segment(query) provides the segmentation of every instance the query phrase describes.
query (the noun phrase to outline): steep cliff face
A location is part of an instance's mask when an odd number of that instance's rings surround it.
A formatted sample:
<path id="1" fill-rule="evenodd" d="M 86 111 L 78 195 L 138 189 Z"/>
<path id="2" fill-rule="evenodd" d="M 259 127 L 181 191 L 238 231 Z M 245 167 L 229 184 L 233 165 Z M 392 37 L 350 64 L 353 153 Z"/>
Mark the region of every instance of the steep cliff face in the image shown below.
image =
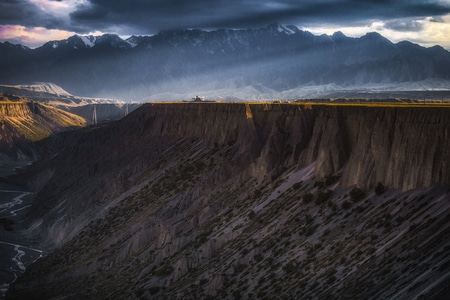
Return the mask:
<path id="1" fill-rule="evenodd" d="M 316 176 L 322 176 L 340 173 L 342 177 L 342 183 L 349 185 L 357 184 L 363 187 L 372 187 L 379 181 L 404 190 L 419 187 L 426 187 L 436 183 L 450 183 L 449 153 L 450 139 L 449 140 L 450 115 L 448 110 L 437 108 L 385 108 L 363 107 L 322 107 L 306 108 L 294 105 L 276 105 L 272 104 L 246 105 L 252 115 L 244 114 L 244 105 L 227 105 L 223 104 L 198 106 L 183 105 L 155 107 L 143 112 L 152 123 L 153 134 L 177 137 L 201 137 L 208 144 L 216 143 L 223 144 L 232 141 L 237 141 L 240 149 L 239 153 L 251 153 L 250 159 L 257 159 L 255 169 L 270 173 L 276 168 L 295 163 L 301 168 L 316 161 Z"/>
<path id="2" fill-rule="evenodd" d="M 202 152 L 212 147 L 230 147 L 228 160 L 211 177 L 217 185 L 238 175 L 239 180 L 275 178 L 292 167 L 300 169 L 315 163 L 314 174 L 317 178 L 339 175 L 341 185 L 371 188 L 378 182 L 402 190 L 425 187 L 435 184 L 449 185 L 450 181 L 449 154 L 450 140 L 447 135 L 450 125 L 449 111 L 444 109 L 341 107 L 316 107 L 310 108 L 298 105 L 266 104 L 148 104 L 120 122 L 57 136 L 47 142 L 58 155 L 50 160 L 45 174 L 54 174 L 47 183 L 47 177 L 37 176 L 27 182 L 35 190 L 40 190 L 44 203 L 37 202 L 33 217 L 43 220 L 51 229 L 49 240 L 58 244 L 66 242 L 95 216 L 86 217 L 84 212 L 94 205 L 104 205 L 104 199 L 126 191 L 138 175 L 163 160 L 172 160 L 166 153 L 189 141 L 197 141 Z M 55 225 L 56 211 L 48 208 L 61 206 L 61 199 L 66 199 L 64 205 L 70 218 Z M 42 163 L 37 163 L 36 172 L 40 172 Z"/>
<path id="3" fill-rule="evenodd" d="M 14 298 L 25 298 L 31 295 L 47 298 L 58 296 L 108 298 L 199 298 L 216 297 L 232 299 L 237 297 L 330 298 L 409 298 L 420 295 L 435 297 L 444 294 L 449 275 L 447 252 L 450 246 L 447 236 L 450 232 L 448 192 L 445 187 L 450 183 L 448 146 L 449 111 L 445 109 L 305 106 L 293 104 L 253 104 L 182 103 L 178 104 L 146 104 L 120 121 L 58 135 L 47 141 L 48 158 L 31 166 L 25 181 L 38 192 L 29 220 L 31 233 L 39 234 L 46 243 L 58 246 L 54 253 L 36 263 L 14 286 Z"/>
<path id="4" fill-rule="evenodd" d="M 49 136 L 53 133 L 59 132 L 65 129 L 81 127 L 86 125 L 86 121 L 80 117 L 54 107 L 30 101 L 26 99 L 19 99 L 19 101 L 10 101 L 2 97 L 0 104 L 0 160 L 13 160 L 28 159 L 33 160 L 37 156 L 36 149 L 33 143 Z"/>
<path id="5" fill-rule="evenodd" d="M 365 187 L 374 186 L 378 181 L 382 181 L 391 186 L 405 190 L 420 187 L 430 186 L 436 183 L 450 183 L 449 152 L 450 141 L 449 136 L 450 121 L 448 109 L 426 108 L 421 109 L 413 108 L 381 108 L 343 107 L 320 109 L 315 120 L 314 132 L 304 162 L 317 161 L 316 174 L 323 176 L 340 172 L 342 176 L 342 182 L 347 185 L 356 184 Z"/>
<path id="6" fill-rule="evenodd" d="M 178 105 L 153 105 L 141 111 L 130 121 L 144 124 L 147 134 L 175 138 L 184 137 L 201 138 L 207 145 L 237 142 L 239 155 L 250 155 L 246 158 L 255 160 L 255 169 L 271 173 L 275 168 L 297 163 L 300 168 L 317 161 L 316 176 L 322 176 L 340 173 L 343 178 L 343 183 L 349 185 L 356 184 L 366 187 L 371 187 L 381 180 L 394 187 L 404 189 L 429 186 L 436 183 L 450 183 L 449 152 L 450 141 L 449 136 L 450 119 L 448 110 L 439 108 L 385 108 L 363 107 L 324 107 L 306 108 L 302 106 L 265 104 L 243 105 L 217 104 L 209 105 L 176 104 Z"/>

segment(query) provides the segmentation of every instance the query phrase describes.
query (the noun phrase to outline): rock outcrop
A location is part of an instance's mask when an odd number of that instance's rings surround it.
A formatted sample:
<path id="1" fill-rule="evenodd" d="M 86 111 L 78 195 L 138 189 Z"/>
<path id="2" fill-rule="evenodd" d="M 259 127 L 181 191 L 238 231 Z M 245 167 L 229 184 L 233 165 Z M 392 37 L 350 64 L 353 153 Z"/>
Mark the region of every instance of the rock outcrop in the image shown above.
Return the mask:
<path id="1" fill-rule="evenodd" d="M 305 108 L 301 106 L 265 104 L 248 105 L 251 111 L 251 118 L 244 113 L 245 105 L 221 104 L 207 105 L 176 104 L 178 105 L 151 105 L 134 116 L 151 130 L 147 134 L 174 138 L 187 137 L 196 138 L 200 137 L 207 145 L 237 142 L 238 154 L 246 156 L 249 161 L 256 160 L 255 171 L 269 173 L 279 166 L 295 163 L 301 168 L 316 161 L 316 177 L 340 173 L 344 184 L 349 185 L 357 184 L 363 187 L 372 187 L 380 180 L 391 186 L 405 190 L 420 187 L 425 187 L 438 183 L 450 183 L 449 152 L 450 141 L 449 137 L 450 119 L 448 110 L 439 108 L 391 108 L 355 107 L 323 107 Z"/>
<path id="2" fill-rule="evenodd" d="M 450 182 L 449 157 L 450 110 L 445 109 L 411 108 L 306 106 L 297 104 L 180 103 L 176 104 L 146 104 L 120 121 L 61 134 L 47 140 L 48 157 L 28 168 L 26 180 L 38 193 L 29 218 L 30 230 L 56 249 L 49 256 L 36 262 L 12 287 L 11 298 L 42 297 L 74 297 L 138 299 L 235 298 L 409 298 L 423 296 L 437 299 L 446 293 L 450 276 L 448 255 L 450 226 L 448 219 L 450 212 L 448 188 Z"/>
<path id="3" fill-rule="evenodd" d="M 308 150 L 305 162 L 317 161 L 316 175 L 323 176 L 340 172 L 342 176 L 342 182 L 347 185 L 356 184 L 365 187 L 373 187 L 378 181 L 382 181 L 391 186 L 405 190 L 420 187 L 426 187 L 438 183 L 448 184 L 450 180 L 450 171 L 449 164 L 450 154 L 448 150 L 450 145 L 449 132 L 450 123 L 448 110 L 437 108 L 425 108 L 421 109 L 413 108 L 370 108 L 354 107 L 338 108 L 331 108 L 321 109 L 315 120 L 314 132 Z"/>
<path id="4" fill-rule="evenodd" d="M 0 161 L 17 160 L 34 160 L 37 156 L 37 149 L 33 143 L 46 138 L 52 134 L 67 129 L 78 128 L 86 125 L 86 120 L 78 116 L 51 106 L 21 98 L 13 99 L 16 101 L 11 101 L 3 96 L 0 101 Z"/>

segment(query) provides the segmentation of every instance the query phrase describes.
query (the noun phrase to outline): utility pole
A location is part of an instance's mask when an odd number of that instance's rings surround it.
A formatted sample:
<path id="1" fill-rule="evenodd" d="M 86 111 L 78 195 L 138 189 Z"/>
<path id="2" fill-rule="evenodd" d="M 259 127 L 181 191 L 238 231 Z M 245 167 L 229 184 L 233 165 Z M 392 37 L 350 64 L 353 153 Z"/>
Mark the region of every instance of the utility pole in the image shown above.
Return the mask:
<path id="1" fill-rule="evenodd" d="M 94 126 L 97 126 L 97 115 L 96 110 L 96 106 L 94 103 L 93 107 L 93 111 L 92 122 Z"/>

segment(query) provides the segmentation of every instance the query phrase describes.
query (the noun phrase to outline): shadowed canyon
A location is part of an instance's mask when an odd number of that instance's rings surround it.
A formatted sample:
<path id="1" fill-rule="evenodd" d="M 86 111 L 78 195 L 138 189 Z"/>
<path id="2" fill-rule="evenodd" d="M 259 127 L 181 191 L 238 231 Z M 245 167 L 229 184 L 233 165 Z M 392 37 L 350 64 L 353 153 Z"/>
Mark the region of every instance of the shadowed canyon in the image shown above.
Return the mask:
<path id="1" fill-rule="evenodd" d="M 449 108 L 417 107 L 386 107 L 306 105 L 299 103 L 181 103 L 159 104 L 143 104 L 123 119 L 55 134 L 34 144 L 39 159 L 7 180 L 25 186 L 35 194 L 25 221 L 29 233 L 37 238 L 49 254 L 33 263 L 12 285 L 7 294 L 8 299 L 337 299 L 444 299 L 450 293 L 450 135 L 450 112 Z"/>

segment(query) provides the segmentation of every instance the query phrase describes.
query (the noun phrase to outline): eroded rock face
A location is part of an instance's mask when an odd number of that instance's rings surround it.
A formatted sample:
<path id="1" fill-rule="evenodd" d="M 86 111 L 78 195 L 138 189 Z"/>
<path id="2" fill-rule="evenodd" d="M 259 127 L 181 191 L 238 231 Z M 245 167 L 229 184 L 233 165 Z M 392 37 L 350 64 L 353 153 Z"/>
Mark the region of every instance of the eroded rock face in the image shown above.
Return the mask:
<path id="1" fill-rule="evenodd" d="M 418 108 L 403 109 L 399 108 L 347 108 L 323 108 L 315 119 L 314 135 L 309 146 L 310 153 L 306 156 L 306 161 L 313 161 L 317 158 L 317 165 L 316 174 L 322 176 L 342 171 L 342 182 L 349 185 L 356 184 L 365 187 L 370 187 L 375 185 L 377 181 L 382 181 L 390 185 L 404 190 L 432 185 L 436 183 L 450 183 L 449 152 L 449 113 L 446 109 Z"/>
<path id="2" fill-rule="evenodd" d="M 45 298 L 63 296 L 106 298 L 205 298 L 209 296 L 222 298 L 305 297 L 364 298 L 434 296 L 445 290 L 444 284 L 449 272 L 445 253 L 450 247 L 447 236 L 450 232 L 448 192 L 445 186 L 449 184 L 448 150 L 449 111 L 443 109 L 336 107 L 308 107 L 292 104 L 261 104 L 184 103 L 144 105 L 121 121 L 59 135 L 53 139 L 51 148 L 59 154 L 32 167 L 27 178 L 40 179 L 39 192 L 29 219 L 45 241 L 58 246 L 54 252 L 30 267 L 26 274 L 15 283 L 13 296 L 21 299 L 35 294 Z M 379 195 L 371 188 L 381 181 L 388 190 Z M 356 185 L 365 190 L 360 200 L 351 189 Z"/>
<path id="3" fill-rule="evenodd" d="M 86 120 L 78 116 L 54 107 L 20 98 L 18 101 L 9 101 L 6 97 L 1 97 L 0 102 L 0 161 L 17 160 L 34 160 L 38 155 L 37 147 L 33 143 L 48 137 L 54 133 L 69 129 L 82 127 L 86 125 Z"/>

